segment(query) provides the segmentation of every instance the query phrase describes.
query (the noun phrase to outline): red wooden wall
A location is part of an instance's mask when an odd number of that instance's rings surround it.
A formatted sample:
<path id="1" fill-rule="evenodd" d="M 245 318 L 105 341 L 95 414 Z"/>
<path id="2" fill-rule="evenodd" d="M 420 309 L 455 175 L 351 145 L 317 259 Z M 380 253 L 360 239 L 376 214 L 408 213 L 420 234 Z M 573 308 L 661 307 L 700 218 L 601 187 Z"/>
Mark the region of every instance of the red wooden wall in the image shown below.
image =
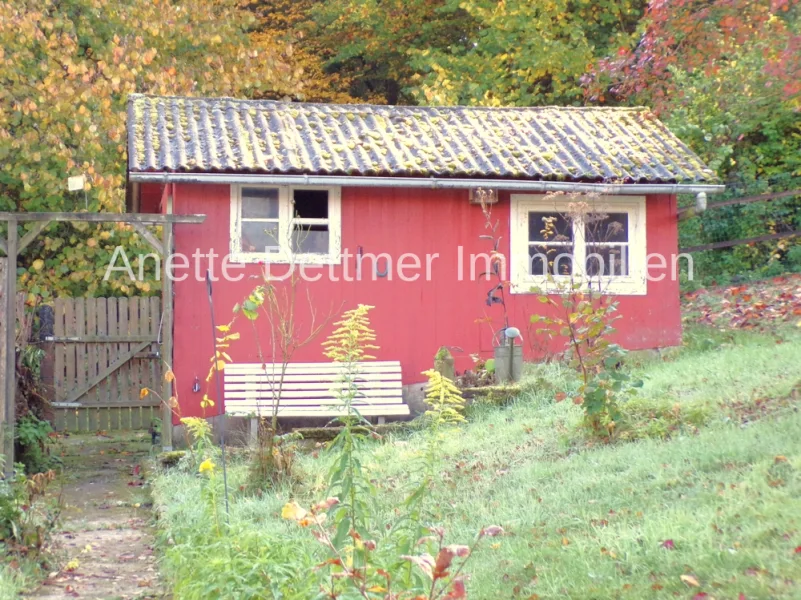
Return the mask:
<path id="1" fill-rule="evenodd" d="M 465 255 L 489 251 L 488 242 L 478 237 L 485 232 L 481 207 L 468 204 L 468 191 L 388 188 L 343 188 L 342 193 L 342 246 L 355 254 L 358 245 L 367 253 L 388 253 L 396 258 L 405 252 L 441 254 L 433 263 L 432 281 L 404 282 L 385 278 L 374 281 L 366 274 L 360 282 L 329 281 L 329 266 L 323 267 L 321 281 L 306 284 L 320 314 L 354 308 L 359 302 L 376 306 L 370 316 L 378 338 L 377 358 L 402 362 L 404 384 L 422 381 L 421 371 L 431 367 L 436 350 L 443 345 L 460 348 L 454 351 L 459 371 L 471 365 L 470 353 L 491 354 L 491 325 L 475 321 L 490 315 L 496 320 L 494 328 L 500 327 L 501 308 L 485 306 L 488 281 L 457 281 L 457 247 L 462 244 Z M 183 413 L 199 415 L 202 393 L 191 393 L 192 380 L 198 376 L 204 389 L 212 348 L 204 275 L 206 258 L 198 281 L 193 273 L 184 281 L 175 283 L 175 345 L 174 366 Z M 678 282 L 667 277 L 661 282 L 649 282 L 647 296 L 621 296 L 617 341 L 628 349 L 643 349 L 680 344 L 681 334 Z M 188 255 L 211 250 L 223 256 L 229 252 L 229 186 L 181 184 L 174 188 L 174 212 L 207 214 L 203 225 L 176 225 L 176 251 Z M 676 197 L 656 194 L 647 198 L 647 252 L 670 256 L 677 252 Z M 232 309 L 259 281 L 260 266 L 246 265 L 242 282 L 216 281 L 214 295 L 217 323 L 228 322 Z M 529 330 L 529 316 L 544 309 L 534 295 L 507 295 L 511 324 L 523 329 L 525 353 L 530 357 L 543 349 L 543 341 Z M 251 325 L 240 318 L 237 328 L 243 337 L 229 352 L 236 362 L 258 362 Z M 508 254 L 509 195 L 502 192 L 492 214 L 501 222 L 502 250 Z M 320 345 L 328 331 L 297 353 L 296 361 L 325 361 Z M 256 322 L 266 343 L 266 318 Z M 214 263 L 215 274 L 220 274 L 220 258 Z M 355 258 L 351 257 L 350 273 L 355 273 Z M 334 273 L 340 279 L 342 266 L 335 266 Z M 302 300 L 297 308 L 304 313 L 305 304 Z"/>

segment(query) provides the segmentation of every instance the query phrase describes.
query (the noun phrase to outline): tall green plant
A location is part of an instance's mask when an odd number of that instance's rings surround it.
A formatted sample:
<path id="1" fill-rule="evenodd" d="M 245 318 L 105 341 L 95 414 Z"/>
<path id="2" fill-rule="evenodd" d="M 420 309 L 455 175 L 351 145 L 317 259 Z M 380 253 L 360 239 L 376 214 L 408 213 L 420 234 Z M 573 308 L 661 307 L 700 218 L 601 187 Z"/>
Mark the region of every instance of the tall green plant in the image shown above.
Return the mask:
<path id="1" fill-rule="evenodd" d="M 531 322 L 538 326 L 537 334 L 564 340 L 569 354 L 569 364 L 578 371 L 581 382 L 578 391 L 572 395 L 573 402 L 583 406 L 585 426 L 595 434 L 605 437 L 613 436 L 622 418 L 619 403 L 623 394 L 631 393 L 641 383 L 630 380 L 628 373 L 619 368 L 626 351 L 610 339 L 616 331 L 612 324 L 620 317 L 616 314 L 618 303 L 604 288 L 604 281 L 607 286 L 617 277 L 610 271 L 594 279 L 586 274 L 586 265 L 575 265 L 572 261 L 566 272 L 548 276 L 548 291 L 536 289 L 539 302 L 551 309 L 543 314 L 531 315 Z M 601 195 L 554 194 L 567 208 L 561 219 L 569 224 L 577 223 L 586 243 L 606 243 L 622 226 L 618 222 L 606 223 Z M 542 234 L 545 240 L 556 237 L 555 217 L 544 218 Z M 559 402 L 569 395 L 563 392 L 556 396 Z M 554 269 L 553 260 L 549 258 L 549 268 Z"/>
<path id="2" fill-rule="evenodd" d="M 328 498 L 307 510 L 294 501 L 285 504 L 281 516 L 310 528 L 329 553 L 329 558 L 319 566 L 330 572 L 323 584 L 323 594 L 328 598 L 394 599 L 399 600 L 425 599 L 429 600 L 465 598 L 466 594 L 462 570 L 483 537 L 502 535 L 503 529 L 495 526 L 482 529 L 471 546 L 445 544 L 445 530 L 439 527 L 420 527 L 420 505 L 429 492 L 432 479 L 427 474 L 405 504 L 408 510 L 395 524 L 376 521 L 372 510 L 378 492 L 365 475 L 360 458 L 366 436 L 354 430 L 357 425 L 370 425 L 359 413 L 354 403 L 358 395 L 359 362 L 373 358 L 370 351 L 378 349 L 368 315 L 371 306 L 360 305 L 355 309 L 346 311 L 334 331 L 324 344 L 326 355 L 343 366 L 343 375 L 336 390 L 343 412 L 336 420 L 342 429 L 330 446 L 333 465 L 329 473 Z M 440 380 L 431 389 L 438 399 L 432 407 L 431 419 L 436 426 L 455 422 L 454 412 L 458 402 L 452 390 Z"/>
<path id="3" fill-rule="evenodd" d="M 368 313 L 374 307 L 360 304 L 357 308 L 345 312 L 342 319 L 335 324 L 336 328 L 323 345 L 325 356 L 342 365 L 343 371 L 335 392 L 341 404 L 342 415 L 336 419 L 343 427 L 332 443 L 329 450 L 338 455 L 329 474 L 329 494 L 341 500 L 333 515 L 337 528 L 333 543 L 340 546 L 349 535 L 367 536 L 366 519 L 370 509 L 366 499 L 375 493 L 374 487 L 363 475 L 362 466 L 358 453 L 364 438 L 364 434 L 355 432 L 353 427 L 358 424 L 369 424 L 353 405 L 359 394 L 358 381 L 361 361 L 375 358 L 369 353 L 379 348 L 374 344 L 376 336 L 370 325 Z"/>

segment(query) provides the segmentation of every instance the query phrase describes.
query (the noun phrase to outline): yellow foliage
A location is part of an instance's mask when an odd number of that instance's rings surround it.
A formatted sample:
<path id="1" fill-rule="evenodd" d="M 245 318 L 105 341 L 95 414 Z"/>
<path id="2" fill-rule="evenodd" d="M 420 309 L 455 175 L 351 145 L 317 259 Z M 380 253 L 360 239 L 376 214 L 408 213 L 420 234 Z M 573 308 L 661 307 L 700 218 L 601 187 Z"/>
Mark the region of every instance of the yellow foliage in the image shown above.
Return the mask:
<path id="1" fill-rule="evenodd" d="M 430 408 L 424 415 L 434 420 L 438 424 L 453 424 L 466 421 L 463 415 L 465 401 L 460 391 L 451 380 L 435 370 L 431 369 L 421 373 L 428 377 L 429 382 L 426 392 L 426 401 Z"/>
<path id="2" fill-rule="evenodd" d="M 0 3 L 0 151 L 4 181 L 2 195 L 10 211 L 63 211 L 87 204 L 89 211 L 119 212 L 125 207 L 126 101 L 131 92 L 170 95 L 250 97 L 256 95 L 295 96 L 302 88 L 303 74 L 290 65 L 285 40 L 254 43 L 249 34 L 255 18 L 240 0 L 188 1 L 128 0 L 122 8 L 105 0 L 7 0 Z M 19 259 L 28 272 L 22 291 L 39 289 L 62 296 L 99 296 L 137 293 L 134 283 L 118 273 L 106 281 L 102 279 L 116 245 L 124 245 L 130 257 L 148 248 L 129 228 L 101 224 L 50 226 L 50 243 L 40 234 Z M 66 176 L 85 175 L 85 192 L 66 193 Z M 153 292 L 161 285 L 150 279 Z M 55 267 L 46 268 L 36 259 Z"/>
<path id="3" fill-rule="evenodd" d="M 336 329 L 323 344 L 324 355 L 336 362 L 353 363 L 368 360 L 374 360 L 375 356 L 368 354 L 369 350 L 376 350 L 380 348 L 372 343 L 377 339 L 371 327 L 368 314 L 373 307 L 368 305 L 359 304 L 357 308 L 346 311 L 343 315 L 343 319 L 335 323 Z"/>

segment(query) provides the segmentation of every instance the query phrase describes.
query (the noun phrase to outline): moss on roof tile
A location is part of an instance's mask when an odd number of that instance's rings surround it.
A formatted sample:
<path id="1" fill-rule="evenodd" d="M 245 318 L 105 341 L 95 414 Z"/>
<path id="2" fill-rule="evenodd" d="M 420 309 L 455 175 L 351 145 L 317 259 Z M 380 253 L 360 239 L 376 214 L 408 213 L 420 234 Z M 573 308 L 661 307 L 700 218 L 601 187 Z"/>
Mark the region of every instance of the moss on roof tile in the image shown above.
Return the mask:
<path id="1" fill-rule="evenodd" d="M 714 182 L 714 174 L 645 108 L 559 108 L 389 107 L 305 104 L 255 100 L 155 97 L 133 94 L 129 99 L 130 170 L 226 170 L 256 173 L 328 172 L 333 168 L 352 174 L 436 175 L 571 180 L 597 180 L 599 174 L 650 182 Z M 206 149 L 204 153 L 184 151 L 187 146 Z M 326 162 L 337 156 L 336 167 Z"/>

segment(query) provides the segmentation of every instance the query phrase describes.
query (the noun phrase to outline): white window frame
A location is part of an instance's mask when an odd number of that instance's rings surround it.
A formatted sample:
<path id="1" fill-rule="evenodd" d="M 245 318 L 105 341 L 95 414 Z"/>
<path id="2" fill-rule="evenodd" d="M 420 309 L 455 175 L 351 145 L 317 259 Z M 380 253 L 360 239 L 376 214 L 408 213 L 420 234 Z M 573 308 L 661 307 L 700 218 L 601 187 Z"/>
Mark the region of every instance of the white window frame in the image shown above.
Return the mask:
<path id="1" fill-rule="evenodd" d="M 336 186 L 292 186 L 245 184 L 231 184 L 230 189 L 230 220 L 231 224 L 230 241 L 230 261 L 236 263 L 253 263 L 266 262 L 286 264 L 341 264 L 341 188 Z M 242 217 L 242 188 L 278 189 L 279 208 L 278 223 L 279 239 L 274 252 L 244 252 L 241 247 Z M 316 224 L 327 223 L 329 230 L 329 247 L 327 254 L 307 253 L 292 253 L 291 236 L 295 224 Z M 295 190 L 324 190 L 328 192 L 328 219 L 296 219 L 293 199 Z"/>
<path id="2" fill-rule="evenodd" d="M 628 275 L 587 277 L 583 272 L 586 262 L 586 243 L 584 239 L 584 222 L 577 219 L 573 224 L 573 255 L 574 275 L 535 276 L 529 272 L 529 232 L 528 215 L 531 211 L 568 213 L 568 203 L 577 199 L 564 200 L 554 199 L 546 200 L 544 195 L 512 194 L 510 216 L 510 270 L 511 292 L 517 294 L 534 293 L 532 287 L 551 293 L 557 293 L 565 290 L 570 281 L 579 282 L 584 290 L 592 289 L 604 294 L 619 295 L 645 295 L 647 291 L 646 268 L 647 247 L 646 238 L 646 198 L 642 196 L 603 196 L 600 200 L 592 201 L 594 212 L 605 213 L 619 213 L 624 212 L 628 214 Z"/>

